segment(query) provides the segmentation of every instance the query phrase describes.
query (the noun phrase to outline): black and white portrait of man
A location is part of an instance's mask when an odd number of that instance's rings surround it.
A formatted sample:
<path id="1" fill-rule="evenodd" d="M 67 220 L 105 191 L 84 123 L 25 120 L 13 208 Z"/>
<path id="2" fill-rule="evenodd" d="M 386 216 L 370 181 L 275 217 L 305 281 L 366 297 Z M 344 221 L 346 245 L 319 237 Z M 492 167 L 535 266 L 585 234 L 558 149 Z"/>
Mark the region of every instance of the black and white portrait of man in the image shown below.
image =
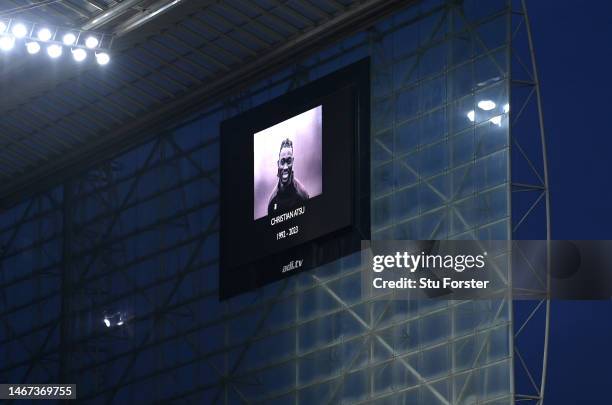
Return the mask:
<path id="1" fill-rule="evenodd" d="M 308 193 L 295 175 L 293 168 L 294 158 L 293 142 L 287 138 L 282 141 L 279 152 L 277 173 L 278 183 L 271 194 L 268 205 L 268 216 L 277 212 L 283 212 L 300 205 L 306 201 L 309 197 Z"/>
<path id="2" fill-rule="evenodd" d="M 254 220 L 270 215 L 276 216 L 302 205 L 308 200 L 318 196 L 322 193 L 322 106 L 318 106 L 276 124 L 254 134 Z"/>

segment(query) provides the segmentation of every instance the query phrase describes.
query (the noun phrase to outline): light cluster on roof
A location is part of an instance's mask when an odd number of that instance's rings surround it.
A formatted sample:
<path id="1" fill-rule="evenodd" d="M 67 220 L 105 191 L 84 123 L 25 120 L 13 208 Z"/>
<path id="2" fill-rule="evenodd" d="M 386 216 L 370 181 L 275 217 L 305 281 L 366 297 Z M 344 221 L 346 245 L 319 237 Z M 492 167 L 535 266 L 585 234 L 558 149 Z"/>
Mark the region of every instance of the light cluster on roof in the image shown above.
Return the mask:
<path id="1" fill-rule="evenodd" d="M 14 49 L 16 45 L 22 43 L 29 54 L 38 54 L 44 47 L 48 56 L 54 59 L 61 57 L 64 53 L 71 54 L 73 59 L 77 62 L 84 62 L 91 54 L 99 65 L 107 65 L 110 61 L 109 48 L 113 38 L 107 34 L 83 31 L 69 28 L 54 27 L 49 25 L 29 22 L 15 19 L 0 20 L 0 50 L 7 53 Z M 64 52 L 65 48 L 70 52 Z"/>

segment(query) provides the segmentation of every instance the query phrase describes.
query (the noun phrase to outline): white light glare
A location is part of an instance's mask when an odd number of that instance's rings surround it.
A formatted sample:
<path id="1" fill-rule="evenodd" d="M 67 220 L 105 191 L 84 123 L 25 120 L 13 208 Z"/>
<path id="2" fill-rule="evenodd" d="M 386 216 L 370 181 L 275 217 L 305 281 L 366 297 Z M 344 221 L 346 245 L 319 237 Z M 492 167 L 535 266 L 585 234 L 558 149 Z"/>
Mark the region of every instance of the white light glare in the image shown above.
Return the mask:
<path id="1" fill-rule="evenodd" d="M 41 48 L 39 43 L 37 42 L 28 42 L 26 45 L 27 52 L 30 54 L 37 54 L 40 50 Z"/>
<path id="2" fill-rule="evenodd" d="M 107 328 L 109 328 L 111 325 L 110 321 L 106 316 L 103 320 L 103 321 Z"/>
<path id="3" fill-rule="evenodd" d="M 117 326 L 120 326 L 124 324 L 124 321 L 121 319 L 120 319 L 117 324 Z"/>
<path id="4" fill-rule="evenodd" d="M 27 34 L 27 29 L 25 25 L 21 23 L 17 23 L 12 27 L 12 31 L 13 35 L 17 38 L 22 38 L 26 36 Z"/>
<path id="5" fill-rule="evenodd" d="M 84 49 L 80 48 L 78 48 L 73 50 L 72 51 L 73 57 L 75 61 L 80 62 L 81 62 L 86 59 L 87 55 L 87 53 Z"/>
<path id="6" fill-rule="evenodd" d="M 467 113 L 467 115 L 468 119 L 472 122 L 476 121 L 475 120 L 475 112 L 476 111 L 472 110 Z"/>
<path id="7" fill-rule="evenodd" d="M 97 53 L 96 56 L 97 63 L 100 65 L 104 65 L 108 64 L 110 60 L 110 56 L 106 53 L 102 52 L 103 53 Z"/>
<path id="8" fill-rule="evenodd" d="M 98 39 L 92 36 L 91 36 L 87 38 L 85 42 L 86 47 L 92 49 L 97 47 L 99 43 Z"/>
<path id="9" fill-rule="evenodd" d="M 56 44 L 52 44 L 47 48 L 47 52 L 50 57 L 53 58 L 57 58 L 62 55 L 62 48 L 61 46 Z"/>
<path id="10" fill-rule="evenodd" d="M 72 33 L 68 33 L 63 36 L 63 43 L 68 46 L 73 45 L 76 41 L 76 36 Z"/>
<path id="11" fill-rule="evenodd" d="M 494 109 L 496 106 L 496 104 L 491 100 L 480 100 L 477 105 L 481 109 L 487 111 Z"/>
<path id="12" fill-rule="evenodd" d="M 499 126 L 501 126 L 502 116 L 500 115 L 492 117 L 489 121 L 493 124 Z"/>
<path id="13" fill-rule="evenodd" d="M 1 37 L 0 38 L 0 48 L 4 51 L 10 51 L 14 46 L 15 41 L 14 37 L 8 36 L 3 36 Z"/>
<path id="14" fill-rule="evenodd" d="M 39 40 L 40 39 L 42 41 L 49 41 L 52 37 L 52 32 L 47 28 L 43 28 L 39 30 L 37 34 Z"/>
<path id="15" fill-rule="evenodd" d="M 4 32 L 6 30 L 7 26 L 5 22 L 1 21 L 0 22 L 0 33 Z"/>
<path id="16" fill-rule="evenodd" d="M 509 104 L 505 104 L 503 107 L 503 109 L 504 113 L 508 113 L 510 108 Z"/>

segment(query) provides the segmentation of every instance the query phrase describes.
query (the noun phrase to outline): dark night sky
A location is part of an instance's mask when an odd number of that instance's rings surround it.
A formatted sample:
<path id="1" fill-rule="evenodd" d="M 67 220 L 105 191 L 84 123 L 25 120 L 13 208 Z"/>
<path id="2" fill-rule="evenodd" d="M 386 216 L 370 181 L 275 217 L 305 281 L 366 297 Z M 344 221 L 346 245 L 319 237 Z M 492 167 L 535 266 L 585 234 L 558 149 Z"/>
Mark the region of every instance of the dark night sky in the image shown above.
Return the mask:
<path id="1" fill-rule="evenodd" d="M 602 0 L 586 2 L 570 1 L 534 1 L 528 2 L 542 89 L 549 155 L 553 239 L 612 239 L 612 189 L 609 185 L 612 181 L 612 134 L 610 130 L 612 115 L 611 87 L 612 61 L 612 3 Z M 545 404 L 612 404 L 610 389 L 612 381 L 612 302 L 556 302 L 552 304 L 548 378 Z"/>

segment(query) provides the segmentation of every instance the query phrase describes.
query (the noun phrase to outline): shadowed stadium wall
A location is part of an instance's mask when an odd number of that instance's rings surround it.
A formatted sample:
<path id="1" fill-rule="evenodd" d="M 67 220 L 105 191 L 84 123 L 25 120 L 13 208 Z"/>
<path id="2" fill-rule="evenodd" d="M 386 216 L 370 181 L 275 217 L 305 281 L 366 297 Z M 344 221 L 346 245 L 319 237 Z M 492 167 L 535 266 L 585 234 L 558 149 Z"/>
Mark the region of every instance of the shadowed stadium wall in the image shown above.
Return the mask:
<path id="1" fill-rule="evenodd" d="M 125 402 L 310 404 L 314 403 L 467 404 L 507 404 L 513 402 L 512 313 L 507 301 L 376 301 L 362 293 L 355 255 L 221 303 L 218 299 L 219 122 L 369 55 L 372 61 L 371 100 L 372 233 L 377 239 L 508 239 L 510 234 L 509 131 L 504 105 L 508 104 L 510 6 L 507 1 L 426 1 L 409 8 L 268 78 L 245 92 L 203 108 L 198 115 L 138 147 L 74 177 L 62 185 L 19 204 L 0 217 L 0 380 L 14 382 L 77 382 L 79 398 L 90 403 Z M 123 310 L 130 318 L 124 327 L 105 328 L 103 315 Z M 486 111 L 476 106 L 479 100 L 494 100 L 497 109 Z"/>

